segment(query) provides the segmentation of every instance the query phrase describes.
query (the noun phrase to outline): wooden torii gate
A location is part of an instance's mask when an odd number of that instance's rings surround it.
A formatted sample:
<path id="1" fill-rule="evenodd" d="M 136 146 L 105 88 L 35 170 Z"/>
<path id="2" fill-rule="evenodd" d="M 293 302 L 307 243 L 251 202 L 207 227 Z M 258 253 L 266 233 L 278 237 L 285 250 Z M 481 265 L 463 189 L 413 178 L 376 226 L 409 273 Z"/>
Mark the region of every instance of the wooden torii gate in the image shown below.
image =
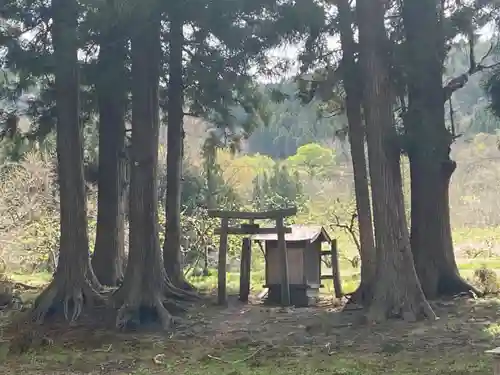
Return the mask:
<path id="1" fill-rule="evenodd" d="M 215 234 L 220 236 L 220 242 L 218 258 L 218 305 L 227 305 L 226 273 L 227 263 L 227 251 L 228 235 L 277 234 L 279 252 L 283 271 L 281 277 L 281 304 L 284 306 L 290 306 L 290 296 L 287 253 L 285 237 L 285 233 L 291 233 L 291 228 L 284 226 L 284 218 L 296 215 L 297 211 L 297 207 L 261 212 L 245 212 L 214 210 L 208 210 L 209 217 L 221 218 L 221 226 L 215 230 Z M 241 261 L 240 286 L 240 298 L 248 298 L 250 286 L 251 241 L 247 238 L 243 241 Z M 261 228 L 254 220 L 275 220 L 276 224 L 275 227 L 267 228 Z M 247 220 L 248 223 L 241 224 L 237 227 L 229 227 L 229 220 Z"/>

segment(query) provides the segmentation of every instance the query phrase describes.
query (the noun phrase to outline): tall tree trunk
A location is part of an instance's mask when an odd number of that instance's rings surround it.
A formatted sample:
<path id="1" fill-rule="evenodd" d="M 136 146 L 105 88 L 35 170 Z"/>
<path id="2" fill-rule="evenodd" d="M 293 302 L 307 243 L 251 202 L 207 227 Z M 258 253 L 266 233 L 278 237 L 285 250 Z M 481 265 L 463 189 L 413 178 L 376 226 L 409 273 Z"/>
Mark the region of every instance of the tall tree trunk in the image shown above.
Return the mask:
<path id="1" fill-rule="evenodd" d="M 115 26 L 111 30 L 103 32 L 101 39 L 98 65 L 99 75 L 96 85 L 97 89 L 99 112 L 99 165 L 98 188 L 98 210 L 95 248 L 92 260 L 92 265 L 96 276 L 103 285 L 114 286 L 122 280 L 125 255 L 124 242 L 125 177 L 125 115 L 127 108 L 127 75 L 125 67 L 128 49 L 121 30 Z"/>
<path id="2" fill-rule="evenodd" d="M 183 108 L 183 69 L 182 50 L 184 42 L 182 14 L 178 11 L 179 7 L 174 5 L 169 16 L 170 25 L 169 40 L 169 74 L 168 97 L 167 156 L 166 230 L 163 248 L 163 257 L 165 269 L 173 284 L 183 289 L 192 289 L 184 278 L 181 255 L 181 190 L 183 147 L 183 119 L 184 115 Z"/>
<path id="3" fill-rule="evenodd" d="M 456 163 L 450 159 L 450 147 L 454 138 L 445 125 L 444 98 L 445 94 L 442 79 L 442 68 L 445 55 L 444 34 L 439 16 L 441 12 L 441 1 L 433 0 L 406 0 L 403 5 L 404 26 L 406 34 L 407 78 L 408 84 L 409 106 L 404 123 L 409 140 L 408 154 L 410 162 L 411 184 L 411 245 L 416 269 L 426 296 L 431 300 L 443 295 L 452 295 L 462 292 L 467 292 L 474 289 L 460 277 L 454 255 L 453 248 L 449 207 L 449 186 L 451 177 L 456 167 Z"/>
<path id="4" fill-rule="evenodd" d="M 348 0 L 337 0 L 341 43 L 343 52 L 342 64 L 343 78 L 346 95 L 346 105 L 352 161 L 353 165 L 356 205 L 360 237 L 361 273 L 361 282 L 359 288 L 353 293 L 351 301 L 368 306 L 373 295 L 372 287 L 376 271 L 375 252 L 372 223 L 371 208 L 364 143 L 364 131 L 361 111 L 362 95 L 358 67 L 355 61 L 356 48 L 352 29 L 353 23 L 352 11 Z"/>
<path id="5" fill-rule="evenodd" d="M 89 242 L 87 230 L 87 216 L 83 169 L 83 134 L 79 116 L 80 105 L 79 100 L 79 86 L 77 52 L 77 0 L 53 0 L 51 7 L 53 20 L 52 33 L 55 68 L 55 82 L 57 117 L 57 149 L 60 204 L 60 248 L 58 265 L 52 282 L 36 300 L 33 315 L 35 320 L 41 322 L 49 311 L 62 305 L 66 319 L 73 321 L 79 317 L 85 302 L 89 303 L 94 299 L 102 300 L 95 288 L 100 286 L 90 266 L 89 255 Z"/>
<path id="6" fill-rule="evenodd" d="M 158 184 L 157 179 L 159 120 L 159 99 L 158 95 L 161 45 L 160 40 L 161 16 L 157 10 L 149 8 L 145 13 L 136 15 L 136 21 L 131 42 L 132 68 L 132 130 L 129 223 L 129 260 L 122 286 L 114 296 L 117 304 L 121 306 L 116 321 L 118 328 L 125 328 L 130 323 L 143 323 L 145 319 L 155 317 L 160 321 L 165 329 L 169 328 L 172 318 L 166 306 L 175 305 L 174 299 L 186 295 L 171 284 L 163 266 L 159 240 L 158 211 Z"/>
<path id="7" fill-rule="evenodd" d="M 386 49 L 388 44 L 384 23 L 384 7 L 382 2 L 370 0 L 357 0 L 360 48 L 360 63 L 364 84 L 364 110 L 365 114 L 374 217 L 374 224 L 376 247 L 376 274 L 373 299 L 368 312 L 368 319 L 378 321 L 395 316 L 410 320 L 414 320 L 422 315 L 435 316 L 422 291 L 413 263 L 404 207 L 400 166 L 400 150 L 394 125 L 391 88 Z"/>
<path id="8" fill-rule="evenodd" d="M 207 187 L 206 191 L 205 204 L 209 210 L 217 208 L 216 191 L 217 189 L 215 177 L 215 168 L 217 161 L 217 145 L 219 141 L 212 132 L 206 140 L 203 146 L 204 169 L 205 169 Z M 203 276 L 209 276 L 209 271 L 208 252 L 209 248 L 206 244 L 202 249 L 203 253 Z"/>
<path id="9" fill-rule="evenodd" d="M 207 187 L 205 202 L 209 210 L 217 208 L 216 191 L 217 189 L 215 177 L 215 168 L 217 161 L 217 144 L 218 140 L 213 135 L 205 141 L 203 153 Z"/>

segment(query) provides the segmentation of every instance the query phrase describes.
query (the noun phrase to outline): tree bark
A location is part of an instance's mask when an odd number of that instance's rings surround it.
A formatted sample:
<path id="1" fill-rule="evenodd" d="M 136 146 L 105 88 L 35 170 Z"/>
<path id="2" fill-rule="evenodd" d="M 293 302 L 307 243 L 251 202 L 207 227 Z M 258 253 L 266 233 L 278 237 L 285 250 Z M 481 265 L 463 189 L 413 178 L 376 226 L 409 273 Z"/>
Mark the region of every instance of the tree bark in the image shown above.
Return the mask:
<path id="1" fill-rule="evenodd" d="M 400 317 L 406 320 L 413 320 L 421 316 L 436 317 L 425 297 L 416 274 L 411 253 L 409 235 L 406 223 L 400 166 L 400 150 L 394 125 L 391 88 L 386 50 L 388 42 L 384 24 L 384 5 L 380 2 L 369 0 L 357 0 L 360 49 L 360 64 L 364 85 L 364 107 L 369 159 L 369 169 L 372 186 L 372 197 L 374 216 L 374 225 L 376 249 L 376 274 L 373 298 L 368 311 L 368 320 L 379 321 L 392 317 Z"/>
<path id="2" fill-rule="evenodd" d="M 167 162 L 166 217 L 165 239 L 163 246 L 163 257 L 165 270 L 173 284 L 183 289 L 192 289 L 191 285 L 184 279 L 181 255 L 181 192 L 183 145 L 183 119 L 184 115 L 183 106 L 183 69 L 182 50 L 184 42 L 182 15 L 174 4 L 169 15 L 170 26 L 169 39 L 169 78 L 168 95 Z"/>
<path id="3" fill-rule="evenodd" d="M 364 131 L 361 111 L 362 95 L 358 67 L 355 61 L 355 54 L 356 50 L 352 27 L 353 23 L 352 11 L 348 0 L 337 0 L 341 44 L 343 53 L 342 63 L 343 80 L 346 93 L 346 109 L 348 122 L 349 138 L 353 167 L 356 204 L 360 238 L 361 274 L 361 283 L 357 290 L 352 294 L 351 301 L 365 306 L 369 305 L 373 294 L 372 287 L 376 271 L 375 248 L 373 234 L 370 197 L 364 143 Z"/>
<path id="4" fill-rule="evenodd" d="M 217 163 L 216 157 L 217 147 L 219 141 L 216 137 L 213 132 L 206 140 L 203 146 L 204 169 L 205 169 L 207 187 L 205 201 L 208 210 L 217 209 L 217 201 L 216 197 L 217 189 L 215 177 L 215 167 Z M 209 245 L 204 245 L 202 250 L 203 252 L 203 269 L 202 276 L 209 276 L 208 251 Z"/>
<path id="5" fill-rule="evenodd" d="M 160 40 L 161 16 L 157 10 L 150 9 L 142 15 L 138 13 L 131 42 L 132 68 L 132 133 L 131 158 L 129 230 L 129 259 L 122 287 L 114 294 L 115 301 L 120 307 L 116 323 L 119 328 L 126 328 L 131 323 L 144 323 L 151 318 L 158 319 L 165 330 L 172 324 L 172 316 L 166 308 L 177 305 L 174 299 L 186 297 L 185 293 L 173 286 L 168 278 L 163 266 L 159 240 L 158 211 L 158 186 L 157 177 L 159 122 L 159 99 L 158 95 L 161 46 Z"/>
<path id="6" fill-rule="evenodd" d="M 77 51 L 77 20 L 78 14 L 76 0 L 53 0 L 51 7 L 53 22 L 52 29 L 55 69 L 55 83 L 57 114 L 57 149 L 60 203 L 60 249 L 58 265 L 52 282 L 36 300 L 33 315 L 35 321 L 42 322 L 47 313 L 62 306 L 66 319 L 72 321 L 79 317 L 85 302 L 90 303 L 95 300 L 104 301 L 96 289 L 100 286 L 90 266 L 86 203 L 83 169 L 83 134 L 79 116 L 79 85 Z"/>
<path id="7" fill-rule="evenodd" d="M 99 75 L 96 83 L 99 109 L 99 165 L 98 188 L 98 210 L 95 248 L 92 260 L 92 265 L 96 276 L 103 285 L 116 286 L 123 278 L 125 251 L 124 247 L 125 173 L 125 116 L 127 108 L 127 75 L 125 67 L 128 49 L 123 36 L 123 31 L 113 25 L 111 30 L 103 32 L 101 39 L 98 65 Z"/>
<path id="8" fill-rule="evenodd" d="M 217 189 L 215 177 L 216 172 L 217 154 L 218 143 L 219 141 L 213 133 L 205 140 L 203 147 L 203 151 L 204 167 L 206 176 L 207 190 L 205 200 L 208 209 L 217 209 L 217 201 L 216 197 Z"/>
<path id="9" fill-rule="evenodd" d="M 434 0 L 409 0 L 404 2 L 403 13 L 406 42 L 408 99 L 408 110 L 404 119 L 404 126 L 409 139 L 407 150 L 410 162 L 411 184 L 411 245 L 416 269 L 426 296 L 430 299 L 475 290 L 460 277 L 453 250 L 449 205 L 449 186 L 451 177 L 457 165 L 450 157 L 450 148 L 454 137 L 446 127 L 443 100 L 445 93 L 442 80 L 442 69 L 445 53 L 444 32 L 439 18 L 441 2 Z"/>

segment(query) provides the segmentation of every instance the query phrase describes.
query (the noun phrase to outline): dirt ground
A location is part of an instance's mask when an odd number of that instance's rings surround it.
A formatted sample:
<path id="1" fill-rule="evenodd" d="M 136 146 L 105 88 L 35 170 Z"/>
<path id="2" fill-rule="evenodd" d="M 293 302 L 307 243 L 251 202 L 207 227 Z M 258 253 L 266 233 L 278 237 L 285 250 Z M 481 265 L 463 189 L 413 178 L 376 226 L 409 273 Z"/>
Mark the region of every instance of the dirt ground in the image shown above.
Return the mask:
<path id="1" fill-rule="evenodd" d="M 219 308 L 210 301 L 194 308 L 186 314 L 173 332 L 167 334 L 152 330 L 147 333 L 118 333 L 84 322 L 68 327 L 65 323 L 47 327 L 25 327 L 16 332 L 9 328 L 9 323 L 15 314 L 4 311 L 2 337 L 3 341 L 0 347 L 0 374 L 7 374 L 201 374 L 207 375 L 270 374 L 313 374 L 320 373 L 357 375 L 362 374 L 491 374 L 491 358 L 483 352 L 500 344 L 499 303 L 497 299 L 460 300 L 436 302 L 434 308 L 440 317 L 439 321 L 410 323 L 392 321 L 379 325 L 365 325 L 362 310 L 342 310 L 342 306 L 327 300 L 321 302 L 319 306 L 307 308 L 281 308 L 264 306 L 258 301 L 243 305 L 233 298 L 227 308 Z"/>

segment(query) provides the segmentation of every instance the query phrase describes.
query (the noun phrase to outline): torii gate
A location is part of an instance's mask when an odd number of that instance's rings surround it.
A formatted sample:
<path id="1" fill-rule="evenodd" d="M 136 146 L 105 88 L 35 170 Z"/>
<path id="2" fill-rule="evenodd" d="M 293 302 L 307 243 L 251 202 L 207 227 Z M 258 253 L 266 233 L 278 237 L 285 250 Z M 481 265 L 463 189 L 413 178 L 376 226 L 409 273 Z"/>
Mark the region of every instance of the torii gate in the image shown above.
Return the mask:
<path id="1" fill-rule="evenodd" d="M 238 235 L 277 234 L 280 261 L 283 265 L 281 279 L 281 304 L 284 306 L 290 306 L 290 295 L 287 253 L 285 237 L 285 233 L 291 233 L 291 228 L 284 226 L 284 218 L 296 215 L 297 211 L 296 207 L 260 212 L 245 212 L 214 210 L 208 210 L 209 217 L 221 218 L 221 227 L 215 230 L 215 234 L 220 236 L 220 242 L 218 260 L 218 305 L 227 305 L 226 275 L 227 259 L 227 242 L 229 234 Z M 243 242 L 240 270 L 240 299 L 244 300 L 248 300 L 250 285 L 251 251 L 251 242 L 250 238 L 245 238 Z M 255 220 L 276 220 L 276 227 L 266 228 L 260 228 L 259 224 L 255 224 Z M 229 219 L 247 220 L 250 222 L 242 224 L 238 227 L 229 227 Z"/>

